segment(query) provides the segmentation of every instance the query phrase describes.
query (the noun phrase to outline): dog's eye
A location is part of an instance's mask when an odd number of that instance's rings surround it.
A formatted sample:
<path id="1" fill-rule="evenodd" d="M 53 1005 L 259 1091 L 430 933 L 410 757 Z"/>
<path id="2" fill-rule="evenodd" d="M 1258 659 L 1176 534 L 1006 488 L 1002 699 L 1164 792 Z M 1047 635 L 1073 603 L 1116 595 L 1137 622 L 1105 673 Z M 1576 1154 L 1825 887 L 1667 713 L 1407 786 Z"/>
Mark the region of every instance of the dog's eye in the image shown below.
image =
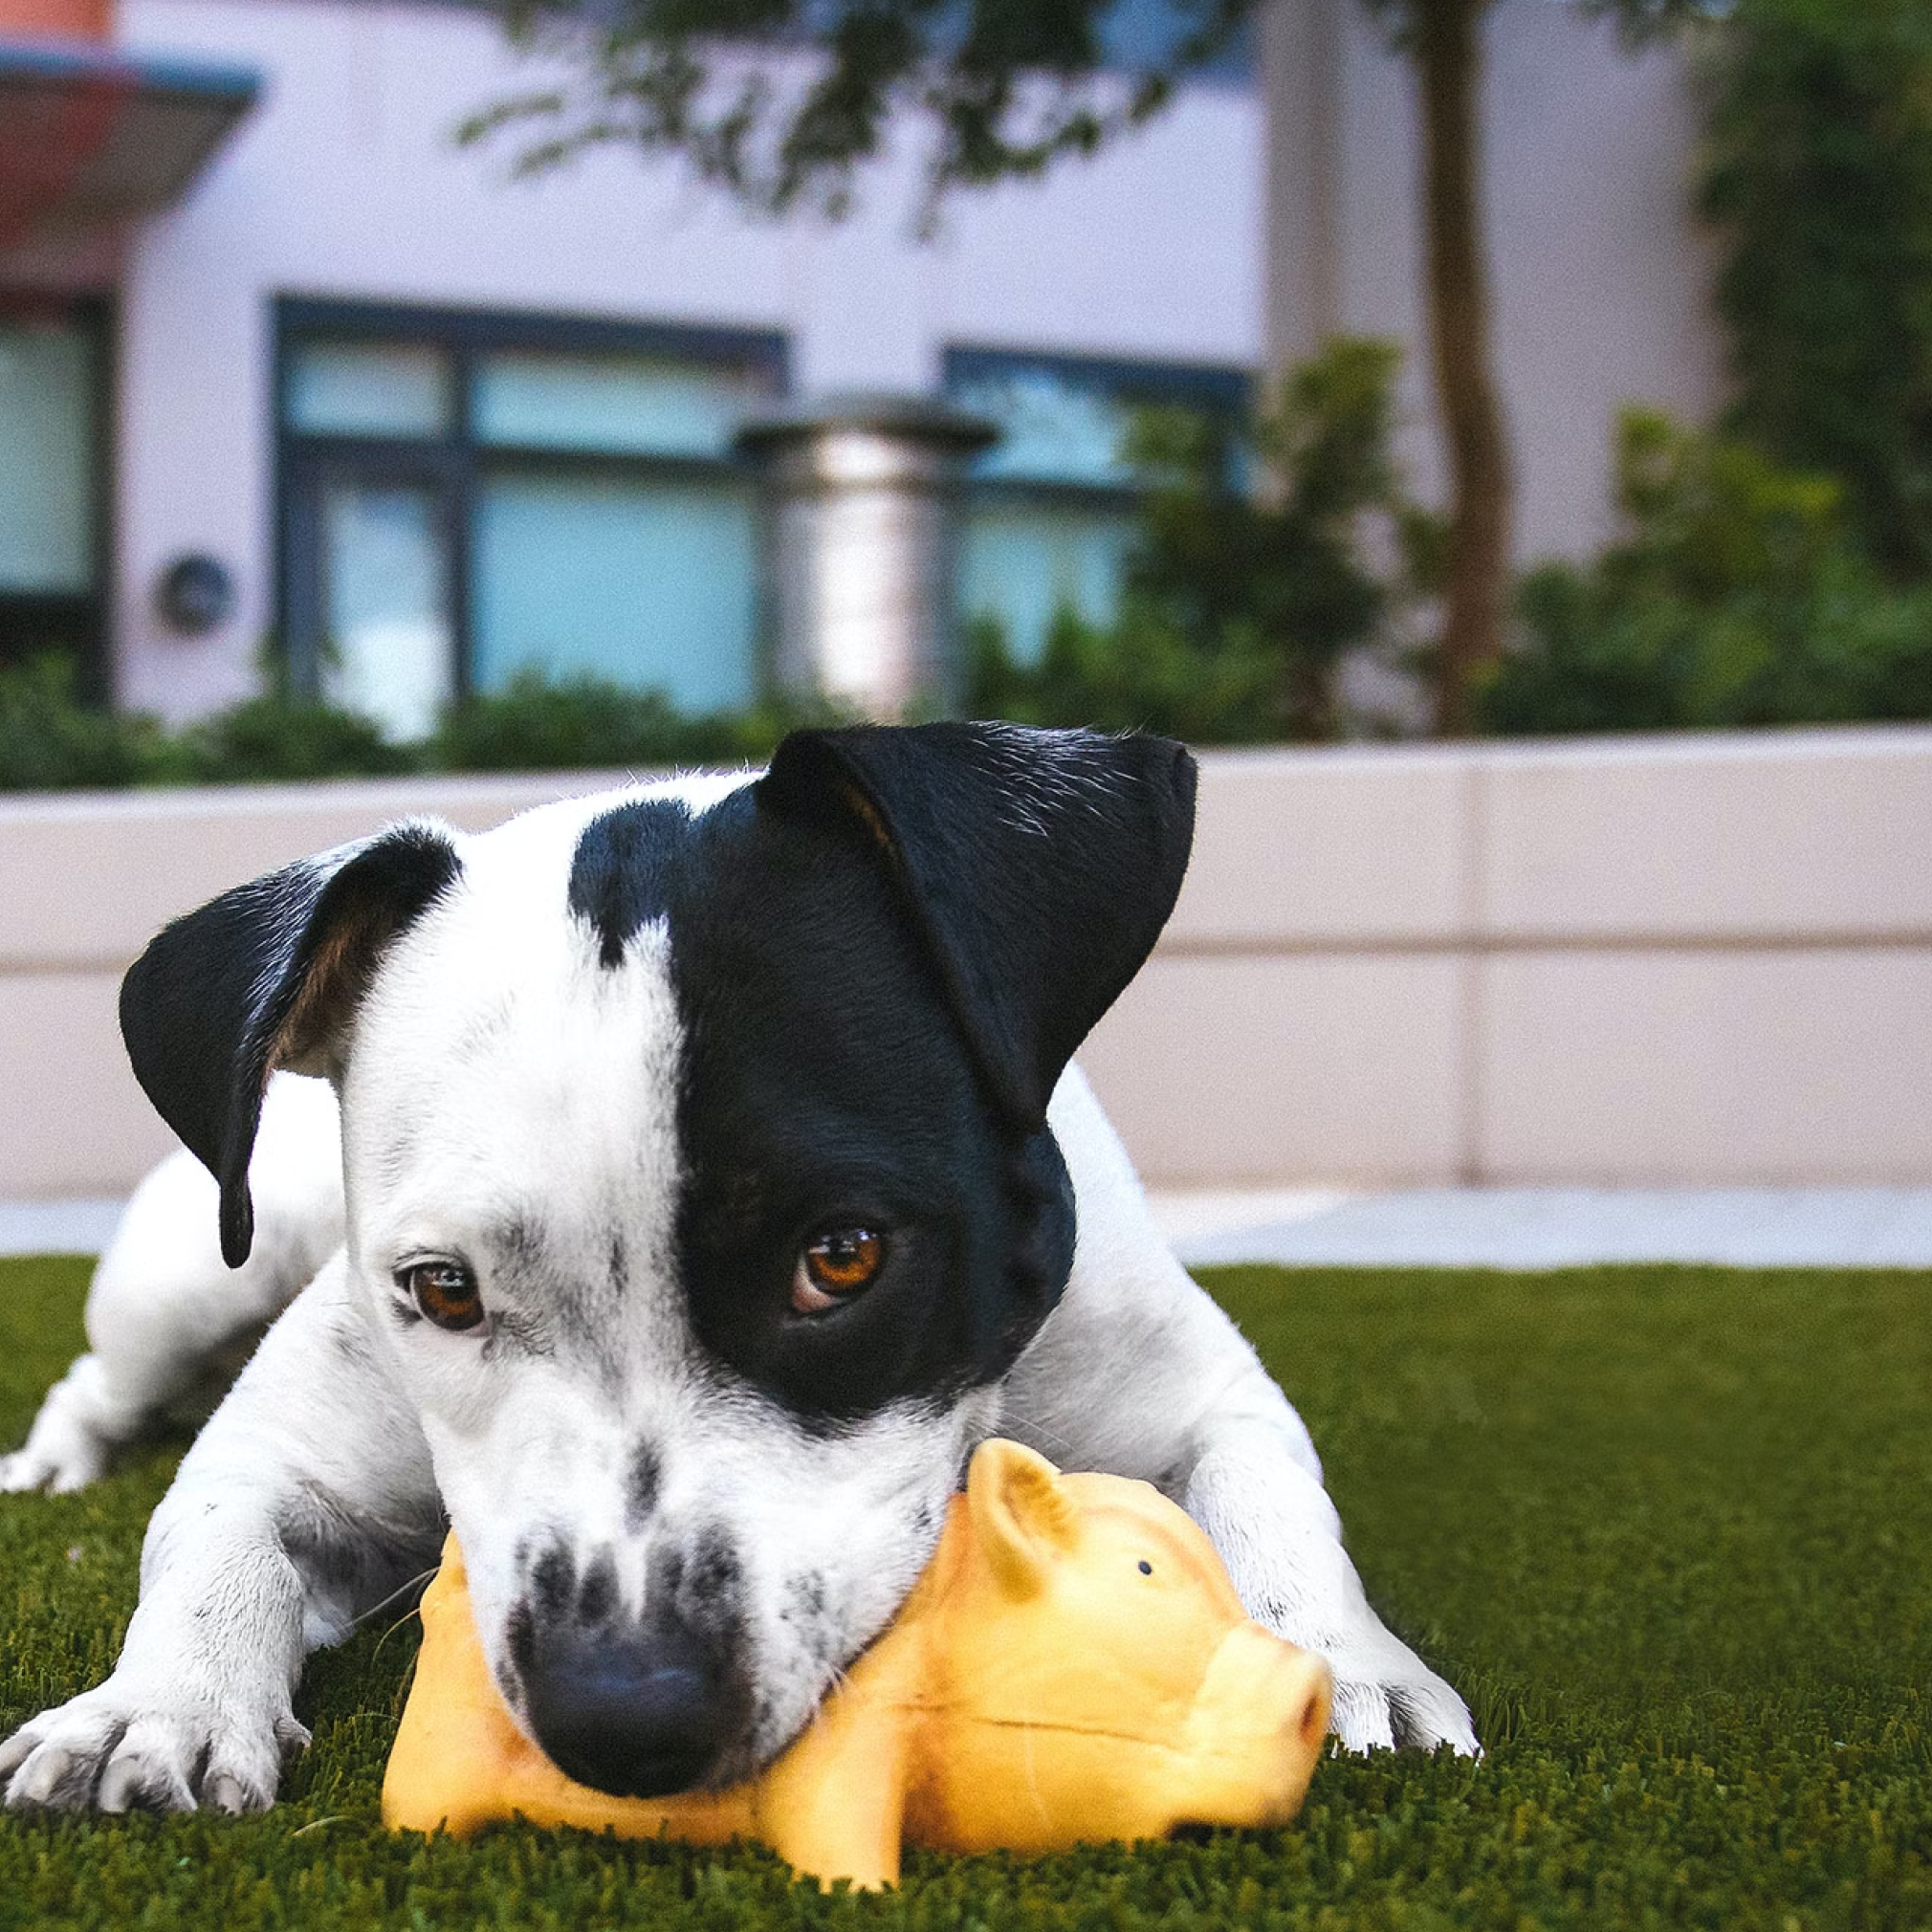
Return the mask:
<path id="1" fill-rule="evenodd" d="M 439 1261 L 418 1263 L 399 1271 L 398 1281 L 427 1319 L 445 1329 L 461 1330 L 475 1328 L 483 1319 L 484 1309 L 475 1281 L 468 1268 L 454 1262 Z"/>
<path id="2" fill-rule="evenodd" d="M 821 1234 L 806 1246 L 796 1268 L 791 1292 L 791 1307 L 800 1314 L 821 1313 L 869 1285 L 883 1267 L 886 1251 L 885 1238 L 870 1229 L 845 1228 Z"/>

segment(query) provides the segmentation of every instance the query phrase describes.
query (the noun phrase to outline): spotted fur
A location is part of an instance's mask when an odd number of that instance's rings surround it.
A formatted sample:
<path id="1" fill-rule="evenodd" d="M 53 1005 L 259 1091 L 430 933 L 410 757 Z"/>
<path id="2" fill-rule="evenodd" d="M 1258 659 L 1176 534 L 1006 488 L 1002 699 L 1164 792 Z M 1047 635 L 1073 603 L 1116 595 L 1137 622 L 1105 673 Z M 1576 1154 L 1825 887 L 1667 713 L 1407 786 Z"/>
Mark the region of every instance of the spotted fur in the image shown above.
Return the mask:
<path id="1" fill-rule="evenodd" d="M 740 1778 L 779 1750 L 898 1606 L 927 1558 L 971 1447 L 998 1428 L 1060 1460 L 1156 1481 L 1210 1530 L 1251 1611 L 1333 1661 L 1346 1742 L 1475 1745 L 1460 1700 L 1382 1627 L 1362 1596 L 1305 1430 L 1243 1341 L 1160 1243 L 1126 1158 L 1068 1054 L 1147 953 L 1178 888 L 1192 809 L 1192 764 L 1156 741 L 946 726 L 800 735 L 767 775 L 692 779 L 541 809 L 478 838 L 417 824 L 244 889 L 166 933 L 130 981 L 135 1065 L 213 1175 L 177 1159 L 144 1187 L 97 1280 L 84 1356 L 0 1475 L 7 1486 L 72 1486 L 251 1320 L 280 1318 L 187 1458 L 148 1533 L 142 1598 L 114 1675 L 0 1746 L 10 1805 L 265 1806 L 299 1736 L 290 1703 L 302 1660 L 431 1564 L 446 1520 L 461 1537 L 485 1649 L 513 1710 L 568 1768 L 613 1790 Z M 796 1259 L 815 1228 L 848 1221 L 885 1229 L 886 1265 L 863 1295 L 806 1319 L 789 1302 Z M 471 1269 L 487 1319 L 460 1332 L 420 1318 L 400 1282 L 426 1260 Z M 278 1052 L 330 1072 L 340 1093 L 284 1074 L 270 1083 L 251 1166 L 256 1087 Z"/>

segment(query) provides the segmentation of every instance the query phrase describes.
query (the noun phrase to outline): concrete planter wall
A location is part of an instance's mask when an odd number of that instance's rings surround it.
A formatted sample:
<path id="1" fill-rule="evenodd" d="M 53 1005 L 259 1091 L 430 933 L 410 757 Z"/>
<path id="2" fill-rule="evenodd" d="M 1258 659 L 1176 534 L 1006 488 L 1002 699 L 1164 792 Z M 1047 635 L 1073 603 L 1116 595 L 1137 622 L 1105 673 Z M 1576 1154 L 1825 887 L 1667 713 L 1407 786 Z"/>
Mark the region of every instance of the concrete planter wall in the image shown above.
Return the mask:
<path id="1" fill-rule="evenodd" d="M 1083 1057 L 1146 1174 L 1164 1182 L 1212 1185 L 1471 1180 L 1680 1183 L 1932 1182 L 1932 729 L 1875 729 L 1522 746 L 1211 754 L 1205 757 L 1197 856 L 1174 923 L 1151 965 L 1097 1032 Z M 0 801 L 0 1197 L 120 1193 L 170 1141 L 126 1073 L 113 1021 L 118 977 L 161 922 L 242 878 L 419 810 L 477 829 L 540 800 L 617 781 L 608 774 L 480 779 Z"/>

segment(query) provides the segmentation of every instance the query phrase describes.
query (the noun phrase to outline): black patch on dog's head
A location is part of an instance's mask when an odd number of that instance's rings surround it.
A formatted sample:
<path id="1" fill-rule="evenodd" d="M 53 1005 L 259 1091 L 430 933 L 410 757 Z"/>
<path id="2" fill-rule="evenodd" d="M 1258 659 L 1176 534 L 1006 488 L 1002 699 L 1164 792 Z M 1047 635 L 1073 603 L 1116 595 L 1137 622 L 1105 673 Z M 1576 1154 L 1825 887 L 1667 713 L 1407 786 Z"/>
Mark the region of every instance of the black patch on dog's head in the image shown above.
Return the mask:
<path id="1" fill-rule="evenodd" d="M 626 803 L 592 821 L 580 837 L 572 864 L 567 895 L 570 911 L 592 928 L 600 942 L 599 963 L 607 970 L 621 965 L 627 943 L 647 922 L 667 911 L 659 890 L 668 860 L 690 823 L 690 814 L 681 801 L 655 800 Z"/>
<path id="2" fill-rule="evenodd" d="M 914 929 L 995 1100 L 1021 1126 L 1038 1126 L 1067 1060 L 1145 960 L 1175 903 L 1191 851 L 1197 779 L 1195 762 L 1179 743 L 1153 736 L 950 722 L 909 729 L 874 726 L 793 734 L 779 748 L 758 790 L 769 812 L 839 826 L 862 837 L 889 865 L 900 908 Z"/>
<path id="3" fill-rule="evenodd" d="M 782 1401 L 808 1425 L 834 1426 L 903 1398 L 944 1400 L 1003 1375 L 1059 1298 L 1071 1265 L 1074 1227 L 1070 1184 L 1043 1111 L 1067 1057 L 1145 957 L 1177 892 L 1192 827 L 1193 765 L 1167 741 L 957 726 L 795 734 L 763 779 L 694 816 L 624 806 L 586 828 L 571 871 L 570 905 L 599 931 L 604 963 L 621 963 L 628 937 L 647 917 L 668 919 L 670 973 L 685 1040 L 677 1112 L 683 1180 L 677 1218 L 678 1261 L 695 1334 L 713 1357 Z M 858 1226 L 884 1236 L 885 1261 L 873 1284 L 831 1311 L 801 1317 L 789 1306 L 795 1267 L 815 1235 Z"/>

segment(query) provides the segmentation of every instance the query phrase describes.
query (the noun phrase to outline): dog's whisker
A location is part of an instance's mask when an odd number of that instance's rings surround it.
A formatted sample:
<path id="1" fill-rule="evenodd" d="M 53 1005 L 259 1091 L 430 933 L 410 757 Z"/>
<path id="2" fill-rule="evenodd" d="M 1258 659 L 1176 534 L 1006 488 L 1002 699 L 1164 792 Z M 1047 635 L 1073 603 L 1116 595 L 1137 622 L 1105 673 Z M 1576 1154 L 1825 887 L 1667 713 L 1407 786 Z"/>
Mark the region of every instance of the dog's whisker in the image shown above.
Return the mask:
<path id="1" fill-rule="evenodd" d="M 424 1586 L 436 1575 L 439 1566 L 432 1566 L 410 1577 L 375 1603 L 369 1606 L 353 1619 L 350 1628 L 358 1628 L 372 1619 L 411 1591 Z"/>
<path id="2" fill-rule="evenodd" d="M 1026 1433 L 1037 1442 L 1043 1443 L 1051 1449 L 1055 1458 L 1064 1462 L 1071 1461 L 1078 1454 L 1078 1447 L 1072 1439 L 1051 1429 L 1036 1424 L 1030 1424 Z"/>

